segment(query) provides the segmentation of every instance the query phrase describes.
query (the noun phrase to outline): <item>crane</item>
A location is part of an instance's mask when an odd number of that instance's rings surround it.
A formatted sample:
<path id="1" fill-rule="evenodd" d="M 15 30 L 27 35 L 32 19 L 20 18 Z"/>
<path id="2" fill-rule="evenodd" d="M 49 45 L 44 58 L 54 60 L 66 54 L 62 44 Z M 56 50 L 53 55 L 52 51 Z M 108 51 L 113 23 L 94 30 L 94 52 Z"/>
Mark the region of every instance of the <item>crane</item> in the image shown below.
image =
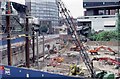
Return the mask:
<path id="1" fill-rule="evenodd" d="M 76 42 L 74 42 L 76 46 L 80 47 L 80 49 L 79 53 L 83 60 L 83 61 L 85 64 L 88 70 L 91 75 L 92 78 L 96 77 L 95 76 L 95 70 L 93 68 L 93 63 L 89 57 L 86 51 L 84 46 L 80 40 L 80 39 L 77 33 L 76 26 L 76 25 L 73 21 L 73 17 L 71 15 L 69 10 L 65 7 L 64 3 L 60 0 L 58 0 L 57 3 L 57 5 L 59 9 L 59 11 L 63 19 L 65 19 L 65 23 L 67 26 L 67 27 L 71 33 L 70 35 L 72 39 L 74 35 L 75 41 Z"/>

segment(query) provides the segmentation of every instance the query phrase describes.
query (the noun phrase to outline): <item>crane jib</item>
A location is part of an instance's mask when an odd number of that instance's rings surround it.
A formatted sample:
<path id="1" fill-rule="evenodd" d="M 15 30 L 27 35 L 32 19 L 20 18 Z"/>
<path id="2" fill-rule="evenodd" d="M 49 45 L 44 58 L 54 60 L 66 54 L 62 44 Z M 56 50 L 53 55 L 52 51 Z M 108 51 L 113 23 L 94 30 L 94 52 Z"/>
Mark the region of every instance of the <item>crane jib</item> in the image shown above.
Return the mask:
<path id="1" fill-rule="evenodd" d="M 60 13 L 62 17 L 62 18 L 66 20 L 65 22 L 67 26 L 67 28 L 69 28 L 70 29 L 72 34 L 71 33 L 71 38 L 73 38 L 73 34 L 75 39 L 76 43 L 75 41 L 76 46 L 79 46 L 81 50 L 80 49 L 80 54 L 89 72 L 92 78 L 93 77 L 95 76 L 95 72 L 93 68 L 93 66 L 92 59 L 91 61 L 86 51 L 84 46 L 80 40 L 80 39 L 77 33 L 76 27 L 76 23 L 74 23 L 73 18 L 70 14 L 70 13 L 69 9 L 68 11 L 64 4 L 61 0 L 59 0 L 57 3 Z"/>

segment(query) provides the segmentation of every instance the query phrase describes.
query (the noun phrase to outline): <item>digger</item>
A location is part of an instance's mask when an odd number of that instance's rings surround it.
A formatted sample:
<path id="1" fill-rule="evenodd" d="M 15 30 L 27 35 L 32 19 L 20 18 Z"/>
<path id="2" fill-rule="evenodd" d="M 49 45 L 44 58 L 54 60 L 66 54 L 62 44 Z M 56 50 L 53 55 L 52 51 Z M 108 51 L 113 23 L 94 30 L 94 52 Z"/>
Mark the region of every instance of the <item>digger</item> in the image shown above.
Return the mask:
<path id="1" fill-rule="evenodd" d="M 108 47 L 102 46 L 98 47 L 93 49 L 95 50 L 90 49 L 92 50 L 88 50 L 91 54 L 92 56 L 94 54 L 99 55 L 98 52 L 100 49 L 109 50 L 107 51 L 113 52 L 113 55 L 117 54 L 115 51 Z"/>
<path id="2" fill-rule="evenodd" d="M 69 75 L 84 75 L 82 68 L 83 67 L 78 66 L 80 65 L 73 64 L 71 65 L 70 66 L 70 70 L 69 68 L 70 72 L 69 70 Z"/>

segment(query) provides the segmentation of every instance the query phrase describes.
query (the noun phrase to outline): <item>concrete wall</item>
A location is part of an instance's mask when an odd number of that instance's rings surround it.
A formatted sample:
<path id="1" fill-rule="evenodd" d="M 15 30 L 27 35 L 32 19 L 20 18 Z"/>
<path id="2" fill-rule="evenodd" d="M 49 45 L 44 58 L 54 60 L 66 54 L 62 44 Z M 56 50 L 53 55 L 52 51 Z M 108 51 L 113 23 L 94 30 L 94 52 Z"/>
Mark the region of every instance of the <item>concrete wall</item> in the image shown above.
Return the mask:
<path id="1" fill-rule="evenodd" d="M 118 41 L 88 41 L 86 45 L 96 46 L 100 45 L 109 46 L 118 46 L 119 45 Z"/>
<path id="2" fill-rule="evenodd" d="M 107 21 L 112 21 L 110 22 L 115 21 L 116 21 L 116 18 L 112 17 L 114 18 L 94 18 L 90 19 L 92 20 L 92 28 L 98 31 L 99 30 L 115 30 L 117 28 L 115 27 L 104 27 L 104 22 Z"/>
<path id="3" fill-rule="evenodd" d="M 95 30 L 95 31 L 104 30 L 108 31 L 111 30 L 115 30 L 117 27 L 117 16 L 115 15 L 101 15 L 99 16 L 86 16 L 78 18 L 79 23 L 80 22 L 84 22 L 91 21 L 91 28 Z M 104 27 L 105 24 L 103 23 L 107 22 L 111 22 L 109 21 L 113 22 L 113 23 L 115 26 L 114 22 L 116 22 L 116 27 Z"/>

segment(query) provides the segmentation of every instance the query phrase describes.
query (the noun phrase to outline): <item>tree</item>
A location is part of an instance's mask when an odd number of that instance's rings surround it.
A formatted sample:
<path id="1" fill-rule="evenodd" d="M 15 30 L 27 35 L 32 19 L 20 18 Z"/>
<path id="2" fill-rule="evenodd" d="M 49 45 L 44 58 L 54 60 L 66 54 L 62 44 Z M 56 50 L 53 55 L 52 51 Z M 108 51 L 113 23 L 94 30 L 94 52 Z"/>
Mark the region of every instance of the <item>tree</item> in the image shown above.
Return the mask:
<path id="1" fill-rule="evenodd" d="M 120 40 L 120 14 L 118 14 L 118 18 L 117 25 L 118 36 L 118 40 Z"/>
<path id="2" fill-rule="evenodd" d="M 103 31 L 99 33 L 98 34 L 94 33 L 89 37 L 91 40 L 98 41 L 108 41 L 115 40 L 120 41 L 120 14 L 118 14 L 117 27 L 117 29 L 112 31 Z"/>
<path id="3" fill-rule="evenodd" d="M 103 31 L 97 34 L 92 34 L 94 35 L 90 36 L 90 39 L 96 41 L 105 41 L 118 40 L 117 38 L 118 36 L 118 31 L 114 30 L 115 31 Z"/>
<path id="4" fill-rule="evenodd" d="M 48 27 L 46 26 L 41 26 L 40 28 L 40 32 L 45 33 L 47 33 L 48 29 Z"/>

